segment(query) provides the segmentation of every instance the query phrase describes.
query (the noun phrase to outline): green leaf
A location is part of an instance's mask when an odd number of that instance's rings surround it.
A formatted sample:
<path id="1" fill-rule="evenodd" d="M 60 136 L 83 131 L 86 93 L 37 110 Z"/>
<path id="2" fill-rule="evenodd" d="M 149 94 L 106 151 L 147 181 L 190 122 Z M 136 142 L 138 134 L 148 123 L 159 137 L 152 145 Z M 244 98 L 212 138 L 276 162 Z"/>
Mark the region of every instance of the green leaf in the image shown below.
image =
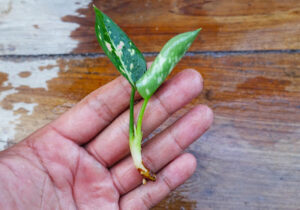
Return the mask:
<path id="1" fill-rule="evenodd" d="M 97 8 L 94 5 L 94 9 L 96 17 L 96 21 L 95 28 L 96 34 L 98 41 L 102 48 L 105 53 L 116 67 L 121 74 L 125 77 L 134 88 L 136 88 L 136 81 L 145 73 L 146 69 L 146 62 L 142 54 L 134 44 L 128 37 L 123 30 L 107 16 Z"/>
<path id="2" fill-rule="evenodd" d="M 154 61 L 151 66 L 149 70 L 137 81 L 136 86 L 139 93 L 144 99 L 150 98 L 153 94 L 159 87 L 163 83 L 166 78 L 171 72 L 174 67 L 179 61 L 185 53 L 192 43 L 198 34 L 201 29 L 197 29 L 197 30 L 180 34 L 174 37 L 167 42 Z"/>

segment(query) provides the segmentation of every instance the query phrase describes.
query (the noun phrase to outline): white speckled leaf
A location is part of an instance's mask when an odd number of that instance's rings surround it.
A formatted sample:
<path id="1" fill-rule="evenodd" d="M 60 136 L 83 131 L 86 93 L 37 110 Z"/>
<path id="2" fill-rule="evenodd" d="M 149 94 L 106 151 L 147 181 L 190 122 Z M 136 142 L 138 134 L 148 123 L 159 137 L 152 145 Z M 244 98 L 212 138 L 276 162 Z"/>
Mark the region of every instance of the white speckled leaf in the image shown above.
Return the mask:
<path id="1" fill-rule="evenodd" d="M 121 28 L 115 23 L 111 19 L 98 9 L 94 7 L 96 18 L 95 30 L 98 41 L 101 46 L 103 50 L 118 70 L 129 82 L 133 87 L 136 87 L 136 81 L 145 73 L 146 69 L 146 62 L 142 54 Z"/>
<path id="2" fill-rule="evenodd" d="M 197 29 L 197 30 L 180 34 L 174 37 L 168 41 L 160 52 L 152 64 L 150 68 L 136 83 L 137 89 L 140 95 L 144 98 L 150 98 L 152 95 L 159 87 L 170 73 L 175 66 L 183 56 L 194 40 L 198 34 L 201 29 Z"/>

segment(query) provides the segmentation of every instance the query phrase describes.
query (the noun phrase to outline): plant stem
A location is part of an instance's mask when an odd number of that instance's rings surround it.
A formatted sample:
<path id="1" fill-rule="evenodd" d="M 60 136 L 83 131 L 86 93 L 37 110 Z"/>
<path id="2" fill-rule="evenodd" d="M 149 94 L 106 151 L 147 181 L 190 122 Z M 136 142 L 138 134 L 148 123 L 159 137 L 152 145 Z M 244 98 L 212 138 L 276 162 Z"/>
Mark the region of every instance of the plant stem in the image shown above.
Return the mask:
<path id="1" fill-rule="evenodd" d="M 141 149 L 141 145 L 143 136 L 141 128 L 142 126 L 142 121 L 144 113 L 148 100 L 149 99 L 145 100 L 144 100 L 143 104 L 140 110 L 137 122 L 137 127 L 134 127 L 134 134 L 132 138 L 131 136 L 129 140 L 130 142 L 130 149 L 132 154 L 133 160 L 137 169 L 141 169 L 145 171 L 147 171 L 142 162 Z"/>
<path id="2" fill-rule="evenodd" d="M 137 122 L 137 130 L 136 128 L 137 132 L 138 132 L 142 133 L 141 129 L 142 125 L 142 122 L 145 109 L 149 100 L 149 97 L 148 99 L 144 99 L 144 101 L 140 110 Z"/>
<path id="3" fill-rule="evenodd" d="M 133 86 L 131 90 L 130 105 L 130 114 L 129 129 L 129 137 L 130 141 L 134 139 L 134 98 L 136 90 Z"/>
<path id="4" fill-rule="evenodd" d="M 146 180 L 156 181 L 155 173 L 154 175 L 150 170 L 145 167 L 142 160 L 141 149 L 142 140 L 143 136 L 142 131 L 142 123 L 143 117 L 149 98 L 144 100 L 144 101 L 140 110 L 137 122 L 137 126 L 135 128 L 134 123 L 134 112 L 133 114 L 134 96 L 135 90 L 133 87 L 132 90 L 130 104 L 130 127 L 129 144 L 134 164 L 137 169 L 144 178 L 142 183 L 146 183 Z"/>

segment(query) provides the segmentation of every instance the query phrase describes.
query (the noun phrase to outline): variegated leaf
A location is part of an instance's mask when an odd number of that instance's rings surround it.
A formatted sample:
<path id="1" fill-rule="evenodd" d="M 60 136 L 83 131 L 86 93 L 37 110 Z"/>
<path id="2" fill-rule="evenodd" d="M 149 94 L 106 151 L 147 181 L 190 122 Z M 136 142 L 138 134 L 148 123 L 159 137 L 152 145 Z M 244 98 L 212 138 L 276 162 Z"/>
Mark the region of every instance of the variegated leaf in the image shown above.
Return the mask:
<path id="1" fill-rule="evenodd" d="M 96 21 L 95 28 L 97 38 L 103 50 L 118 70 L 130 83 L 134 87 L 136 87 L 135 82 L 146 72 L 146 62 L 142 54 L 121 28 L 115 23 L 106 15 L 94 6 L 95 13 L 96 17 Z"/>
<path id="2" fill-rule="evenodd" d="M 136 83 L 137 89 L 140 95 L 144 98 L 150 98 L 152 95 L 164 81 L 171 72 L 174 67 L 179 61 L 185 53 L 192 43 L 198 34 L 201 29 L 197 29 L 197 30 L 180 34 L 174 37 L 167 42 L 156 58 L 152 64 L 150 68 Z"/>

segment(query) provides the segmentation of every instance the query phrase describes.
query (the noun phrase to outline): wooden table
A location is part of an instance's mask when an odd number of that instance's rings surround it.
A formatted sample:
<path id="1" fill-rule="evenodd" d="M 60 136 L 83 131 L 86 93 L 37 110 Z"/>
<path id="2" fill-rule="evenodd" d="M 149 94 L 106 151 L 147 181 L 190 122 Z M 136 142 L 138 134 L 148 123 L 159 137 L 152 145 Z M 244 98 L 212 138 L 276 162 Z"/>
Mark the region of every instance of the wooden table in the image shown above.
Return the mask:
<path id="1" fill-rule="evenodd" d="M 19 141 L 30 133 L 54 119 L 71 107 L 87 94 L 117 77 L 118 73 L 100 49 L 95 37 L 92 4 L 96 5 L 120 25 L 146 56 L 147 60 L 151 61 L 167 40 L 176 34 L 202 27 L 203 29 L 187 55 L 175 68 L 173 75 L 185 68 L 192 67 L 199 71 L 204 77 L 204 89 L 202 94 L 189 105 L 174 115 L 166 123 L 171 123 L 196 104 L 201 103 L 207 104 L 213 108 L 215 115 L 214 123 L 211 129 L 187 150 L 198 158 L 197 172 L 184 185 L 172 193 L 154 209 L 299 209 L 300 205 L 300 0 L 277 1 L 273 0 L 231 0 L 192 0 L 122 1 L 106 0 L 90 2 L 90 0 L 78 1 L 72 0 L 68 1 L 0 0 L 0 148 L 5 148 Z"/>

